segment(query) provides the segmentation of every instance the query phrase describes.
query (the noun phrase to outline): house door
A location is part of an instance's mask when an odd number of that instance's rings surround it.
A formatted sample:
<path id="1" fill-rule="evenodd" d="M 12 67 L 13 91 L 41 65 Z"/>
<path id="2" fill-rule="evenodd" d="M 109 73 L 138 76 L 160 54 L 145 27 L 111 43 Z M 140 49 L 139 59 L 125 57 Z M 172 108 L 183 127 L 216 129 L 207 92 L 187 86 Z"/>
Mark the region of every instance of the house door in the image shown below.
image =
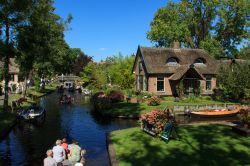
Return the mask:
<path id="1" fill-rule="evenodd" d="M 200 85 L 200 83 L 198 79 L 196 78 L 186 78 L 183 80 L 184 86 L 184 93 L 188 95 L 190 94 L 194 94 L 198 93 Z"/>

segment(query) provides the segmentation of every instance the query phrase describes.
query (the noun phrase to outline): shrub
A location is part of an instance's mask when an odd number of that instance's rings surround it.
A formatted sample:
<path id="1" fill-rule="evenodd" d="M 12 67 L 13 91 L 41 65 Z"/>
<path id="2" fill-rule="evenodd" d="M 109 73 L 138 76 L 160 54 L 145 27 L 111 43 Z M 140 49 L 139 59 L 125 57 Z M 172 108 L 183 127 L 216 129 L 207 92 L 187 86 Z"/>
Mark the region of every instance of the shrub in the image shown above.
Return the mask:
<path id="1" fill-rule="evenodd" d="M 104 109 L 108 109 L 111 108 L 111 99 L 110 101 L 109 97 L 106 96 L 104 92 L 99 92 L 95 93 L 91 98 L 91 101 L 93 105 L 95 110 L 99 111 Z"/>
<path id="2" fill-rule="evenodd" d="M 160 105 L 160 99 L 156 96 L 152 96 L 152 97 L 148 99 L 148 103 L 146 103 L 150 106 L 155 106 Z"/>
<path id="3" fill-rule="evenodd" d="M 108 98 L 110 99 L 112 103 L 121 102 L 124 100 L 124 95 L 121 91 L 117 91 L 113 90 L 114 91 L 110 91 L 109 95 L 108 93 Z"/>
<path id="4" fill-rule="evenodd" d="M 243 125 L 246 124 L 249 126 L 250 126 L 250 121 L 249 110 L 247 109 L 241 109 L 240 112 L 240 118 L 241 122 Z"/>
<path id="5" fill-rule="evenodd" d="M 140 123 L 141 121 L 142 125 L 148 124 L 153 127 L 152 128 L 152 129 L 154 133 L 159 134 L 163 131 L 163 129 L 169 118 L 169 111 L 167 110 L 162 111 L 158 110 L 153 110 L 153 111 L 145 113 L 146 114 L 142 114 L 140 118 Z"/>

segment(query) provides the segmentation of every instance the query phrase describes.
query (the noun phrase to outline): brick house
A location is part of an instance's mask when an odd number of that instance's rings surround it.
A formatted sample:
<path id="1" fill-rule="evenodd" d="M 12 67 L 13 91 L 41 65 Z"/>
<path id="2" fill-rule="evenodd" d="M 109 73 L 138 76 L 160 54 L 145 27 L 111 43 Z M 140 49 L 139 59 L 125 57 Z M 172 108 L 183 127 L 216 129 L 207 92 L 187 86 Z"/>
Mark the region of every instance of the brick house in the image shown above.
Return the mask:
<path id="1" fill-rule="evenodd" d="M 9 81 L 9 86 L 12 90 L 12 86 L 11 88 L 12 85 L 17 85 L 15 86 L 19 85 L 20 82 L 19 77 L 19 68 L 17 64 L 16 65 L 15 60 L 14 58 L 10 58 L 9 69 L 9 76 L 10 74 Z M 3 70 L 4 64 L 1 60 L 0 63 L 0 69 Z M 2 80 L 0 80 L 0 82 L 2 86 L 3 89 L 4 87 L 4 83 L 5 83 L 4 79 Z"/>
<path id="2" fill-rule="evenodd" d="M 135 76 L 136 84 L 136 90 L 145 91 L 158 95 L 171 96 L 177 96 L 181 85 L 182 91 L 186 94 L 195 93 L 199 93 L 203 95 L 208 95 L 213 93 L 213 89 L 216 88 L 216 74 L 219 62 L 202 49 L 179 49 L 178 44 L 172 48 L 155 48 L 143 47 L 139 46 L 137 51 L 133 68 L 133 72 Z"/>

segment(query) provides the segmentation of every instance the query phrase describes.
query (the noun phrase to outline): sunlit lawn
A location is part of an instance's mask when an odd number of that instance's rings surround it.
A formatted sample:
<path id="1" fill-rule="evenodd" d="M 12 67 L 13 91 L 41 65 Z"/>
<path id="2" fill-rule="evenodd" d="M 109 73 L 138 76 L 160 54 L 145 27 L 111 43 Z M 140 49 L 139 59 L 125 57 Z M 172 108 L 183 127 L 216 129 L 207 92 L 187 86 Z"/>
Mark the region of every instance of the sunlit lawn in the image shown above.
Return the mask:
<path id="1" fill-rule="evenodd" d="M 227 104 L 231 102 L 225 102 L 215 101 L 210 99 L 202 98 L 198 98 L 193 101 L 188 100 L 184 100 L 179 102 L 174 102 L 174 98 L 172 97 L 164 97 L 160 105 L 156 106 L 148 106 L 146 102 L 136 103 L 125 102 L 117 103 L 113 104 L 111 109 L 107 110 L 102 110 L 103 113 L 108 115 L 117 116 L 121 115 L 124 116 L 130 116 L 128 115 L 138 116 L 142 113 L 150 111 L 154 109 L 157 109 L 162 110 L 165 108 L 173 108 L 173 107 L 178 105 L 179 106 L 196 105 L 215 104 Z"/>
<path id="2" fill-rule="evenodd" d="M 181 137 L 181 141 L 175 140 L 171 140 L 167 143 L 157 138 L 155 138 L 145 133 L 138 128 L 134 128 L 116 131 L 111 133 L 111 139 L 114 144 L 115 149 L 118 161 L 119 161 L 119 166 L 167 166 L 165 165 L 182 166 L 221 166 L 250 165 L 250 137 L 242 137 L 232 132 L 231 127 L 227 126 L 210 124 L 211 125 L 199 125 L 179 126 L 178 132 Z"/>

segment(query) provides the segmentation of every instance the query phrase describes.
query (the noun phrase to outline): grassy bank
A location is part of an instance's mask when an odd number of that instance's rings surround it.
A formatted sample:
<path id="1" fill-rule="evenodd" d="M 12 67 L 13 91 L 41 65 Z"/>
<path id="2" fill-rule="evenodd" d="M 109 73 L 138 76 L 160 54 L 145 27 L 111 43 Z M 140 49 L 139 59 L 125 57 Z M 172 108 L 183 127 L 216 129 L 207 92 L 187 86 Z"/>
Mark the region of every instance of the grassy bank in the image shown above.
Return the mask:
<path id="1" fill-rule="evenodd" d="M 225 104 L 232 104 L 234 103 L 226 102 L 215 101 L 209 98 L 203 97 L 205 98 L 197 98 L 193 100 L 192 99 L 188 99 L 182 100 L 178 102 L 174 102 L 174 98 L 166 97 L 165 99 L 164 97 L 160 105 L 156 106 L 148 106 L 146 102 L 136 103 L 124 102 L 116 103 L 112 104 L 112 109 L 102 110 L 101 111 L 104 115 L 115 116 L 113 117 L 120 116 L 138 116 L 143 113 L 156 109 L 162 110 L 167 107 L 169 108 L 173 108 L 175 106 L 181 106 L 198 105 L 202 105 Z"/>
<path id="2" fill-rule="evenodd" d="M 211 125 L 198 125 L 180 126 L 178 132 L 181 137 L 181 141 L 173 140 L 167 143 L 157 138 L 155 138 L 145 133 L 138 128 L 134 128 L 123 130 L 115 131 L 110 134 L 110 139 L 114 145 L 119 166 L 132 166 L 143 165 L 148 166 L 155 165 L 159 166 L 172 165 L 181 165 L 218 166 L 225 165 L 229 166 L 234 165 L 250 165 L 249 157 L 250 155 L 250 139 L 246 137 L 242 137 L 232 132 L 231 127 L 227 126 L 209 124 Z"/>

